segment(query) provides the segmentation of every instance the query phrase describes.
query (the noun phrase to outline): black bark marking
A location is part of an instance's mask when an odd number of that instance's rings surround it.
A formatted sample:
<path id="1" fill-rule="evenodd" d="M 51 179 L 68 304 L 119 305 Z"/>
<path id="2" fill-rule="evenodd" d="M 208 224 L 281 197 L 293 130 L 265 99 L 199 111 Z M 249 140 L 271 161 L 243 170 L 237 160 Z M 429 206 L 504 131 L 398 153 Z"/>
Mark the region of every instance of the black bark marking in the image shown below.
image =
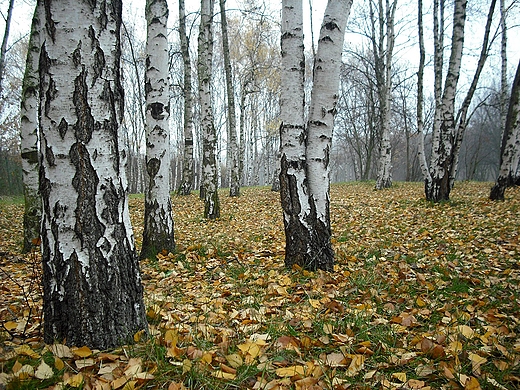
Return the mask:
<path id="1" fill-rule="evenodd" d="M 165 106 L 161 103 L 160 102 L 156 102 L 148 105 L 148 109 L 150 110 L 152 118 L 156 120 L 163 120 L 166 116 L 163 114 Z"/>
<path id="2" fill-rule="evenodd" d="M 50 167 L 55 166 L 55 157 L 51 147 L 46 146 L 45 149 L 45 157 Z"/>
<path id="3" fill-rule="evenodd" d="M 329 22 L 324 24 L 323 27 L 324 28 L 328 30 L 328 31 L 332 31 L 336 29 L 340 31 L 342 31 L 341 30 L 337 23 L 333 21 L 331 21 Z"/>
<path id="4" fill-rule="evenodd" d="M 77 122 L 73 126 L 76 139 L 86 144 L 91 140 L 94 127 L 94 119 L 92 115 L 88 100 L 88 87 L 86 81 L 87 73 L 84 66 L 82 71 L 76 78 L 74 82 L 75 89 L 73 95 L 73 101 L 77 118 Z"/>
<path id="5" fill-rule="evenodd" d="M 52 16 L 51 9 L 51 0 L 44 0 L 43 3 L 45 14 L 45 27 L 47 31 L 53 42 L 54 43 L 55 42 L 55 38 L 56 30 L 55 23 Z"/>
<path id="6" fill-rule="evenodd" d="M 80 41 L 75 49 L 72 54 L 72 58 L 73 64 L 77 67 L 81 65 L 82 58 L 81 54 L 81 50 L 82 42 Z"/>
<path id="7" fill-rule="evenodd" d="M 33 165 L 38 163 L 39 161 L 39 155 L 38 151 L 34 150 L 32 151 L 30 151 L 21 153 L 21 155 L 22 159 L 26 161 L 30 164 Z"/>
<path id="8" fill-rule="evenodd" d="M 82 247 L 86 247 L 92 255 L 96 249 L 96 244 L 100 238 L 104 233 L 104 227 L 97 217 L 96 208 L 96 196 L 98 188 L 99 179 L 95 169 L 91 164 L 89 152 L 83 143 L 77 142 L 71 147 L 70 154 L 70 159 L 76 170 L 75 174 L 72 180 L 72 185 L 76 190 L 78 195 L 77 204 L 75 212 L 76 223 L 74 229 L 81 242 Z"/>
<path id="9" fill-rule="evenodd" d="M 153 180 L 157 174 L 160 168 L 161 164 L 160 160 L 156 158 L 153 158 L 147 161 L 147 172 L 151 180 Z"/>
<path id="10" fill-rule="evenodd" d="M 68 124 L 64 118 L 62 118 L 58 126 L 58 131 L 62 140 L 64 139 L 68 129 Z"/>

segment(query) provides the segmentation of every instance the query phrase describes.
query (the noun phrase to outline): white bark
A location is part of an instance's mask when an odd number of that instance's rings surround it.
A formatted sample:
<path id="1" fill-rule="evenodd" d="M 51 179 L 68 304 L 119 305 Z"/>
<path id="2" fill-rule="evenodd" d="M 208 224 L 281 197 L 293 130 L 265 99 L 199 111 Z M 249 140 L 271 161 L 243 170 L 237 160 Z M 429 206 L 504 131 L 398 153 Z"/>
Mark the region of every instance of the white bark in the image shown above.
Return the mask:
<path id="1" fill-rule="evenodd" d="M 40 121 L 42 163 L 40 178 L 40 190 L 43 201 L 42 234 L 42 250 L 44 301 L 44 338 L 47 343 L 64 340 L 73 345 L 83 345 L 103 349 L 117 345 L 139 329 L 146 329 L 141 281 L 128 210 L 124 157 L 126 153 L 122 148 L 119 133 L 123 110 L 123 95 L 120 80 L 120 31 L 122 4 L 120 0 L 100 1 L 95 4 L 85 0 L 39 0 L 38 5 L 45 16 L 40 61 L 40 84 L 41 88 Z"/>
<path id="2" fill-rule="evenodd" d="M 181 51 L 183 59 L 183 70 L 184 80 L 183 84 L 184 102 L 184 124 L 183 122 L 184 136 L 183 171 L 181 184 L 179 187 L 178 193 L 182 195 L 190 195 L 194 182 L 194 162 L 193 151 L 194 147 L 193 128 L 193 98 L 191 80 L 191 63 L 187 33 L 186 28 L 185 1 L 179 0 L 179 30 Z"/>
<path id="3" fill-rule="evenodd" d="M 383 14 L 383 1 L 379 0 L 380 43 L 375 54 L 381 63 L 381 68 L 376 67 L 376 71 L 382 73 L 377 77 L 378 81 L 378 92 L 380 104 L 380 126 L 381 136 L 379 152 L 379 163 L 376 184 L 376 189 L 388 188 L 392 186 L 392 171 L 391 173 L 392 152 L 390 140 L 390 116 L 391 112 L 390 107 L 391 102 L 392 80 L 392 66 L 393 52 L 395 41 L 394 22 L 397 5 L 397 0 L 394 0 L 391 5 L 389 0 L 386 0 L 385 11 Z M 383 39 L 386 35 L 386 43 L 383 50 Z M 382 36 L 385 29 L 386 33 Z"/>
<path id="4" fill-rule="evenodd" d="M 520 174 L 519 170 L 520 166 L 520 60 L 519 62 L 511 92 L 508 114 L 507 115 L 506 124 L 503 136 L 501 150 L 501 161 L 499 173 L 495 184 L 490 193 L 491 200 L 504 200 L 505 188 L 515 185 L 520 185 Z"/>
<path id="5" fill-rule="evenodd" d="M 25 201 L 24 224 L 24 243 L 23 250 L 26 252 L 30 251 L 40 234 L 41 210 L 41 201 L 38 189 L 39 184 L 38 119 L 39 91 L 39 83 L 38 64 L 40 52 L 40 22 L 39 7 L 36 6 L 32 21 L 31 32 L 27 54 L 26 65 L 22 89 L 22 95 L 20 112 L 21 122 L 21 143 L 22 173 Z"/>
<path id="6" fill-rule="evenodd" d="M 147 33 L 145 86 L 146 98 L 146 167 L 148 180 L 145 192 L 145 211 L 143 241 L 140 258 L 152 256 L 163 250 L 170 252 L 175 251 L 174 232 L 174 227 L 170 194 L 170 135 L 168 122 L 170 117 L 169 88 L 168 78 L 169 64 L 167 33 L 168 6 L 166 0 L 146 0 L 146 7 Z"/>
<path id="7" fill-rule="evenodd" d="M 329 204 L 330 180 L 330 153 L 338 95 L 340 70 L 346 24 L 348 19 L 352 0 L 329 0 L 324 16 L 321 28 L 314 68 L 314 80 L 309 113 L 307 147 L 306 153 L 308 166 L 308 178 L 311 201 L 314 205 L 317 219 L 330 229 Z"/>
<path id="8" fill-rule="evenodd" d="M 427 200 L 438 201 L 449 200 L 450 186 L 450 171 L 453 160 L 452 150 L 454 146 L 453 141 L 455 138 L 455 101 L 456 91 L 460 73 L 462 55 L 464 38 L 464 29 L 465 25 L 467 0 L 455 0 L 454 7 L 452 41 L 450 59 L 443 92 L 439 104 L 436 110 L 435 120 L 432 149 L 430 164 L 430 169 L 431 181 L 427 183 L 425 190 Z"/>
<path id="9" fill-rule="evenodd" d="M 426 183 L 431 181 L 429 170 L 426 158 L 424 143 L 424 128 L 423 109 L 424 95 L 423 91 L 424 81 L 425 52 L 424 43 L 423 14 L 423 5 L 422 0 L 418 0 L 418 26 L 419 50 L 420 58 L 418 70 L 417 93 L 417 130 L 419 143 L 418 144 L 418 156 L 420 168 L 423 175 L 424 180 Z"/>
<path id="10" fill-rule="evenodd" d="M 216 149 L 217 141 L 214 123 L 211 93 L 212 62 L 213 52 L 213 35 L 212 28 L 213 18 L 214 0 L 201 0 L 201 17 L 198 41 L 198 62 L 199 96 L 201 107 L 201 123 L 203 135 L 202 178 L 201 189 L 205 204 L 204 218 L 215 219 L 220 217 L 220 205 L 218 195 L 218 177 L 216 157 Z"/>

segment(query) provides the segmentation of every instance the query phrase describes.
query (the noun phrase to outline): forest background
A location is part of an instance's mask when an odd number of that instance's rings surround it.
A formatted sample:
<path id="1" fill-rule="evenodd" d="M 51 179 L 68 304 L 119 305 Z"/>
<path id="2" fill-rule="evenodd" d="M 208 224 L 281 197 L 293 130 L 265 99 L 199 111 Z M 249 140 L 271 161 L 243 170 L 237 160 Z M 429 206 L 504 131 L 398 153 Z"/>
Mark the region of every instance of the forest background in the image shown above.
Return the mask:
<path id="1" fill-rule="evenodd" d="M 241 166 L 240 181 L 243 186 L 272 184 L 278 174 L 280 69 L 279 33 L 280 5 L 276 2 L 246 0 L 227 3 L 228 12 L 232 63 L 239 132 L 238 137 Z M 370 64 L 373 60 L 368 6 L 355 3 L 347 26 L 338 107 L 330 166 L 332 182 L 376 179 L 381 132 L 378 120 L 377 85 L 375 71 Z M 418 51 L 416 3 L 407 0 L 398 2 L 395 27 L 396 41 L 392 61 L 392 88 L 390 126 L 390 141 L 392 149 L 392 174 L 394 180 L 419 181 L 423 179 L 417 154 L 419 142 L 416 114 Z M 469 123 L 461 149 L 457 180 L 493 181 L 498 173 L 502 128 L 499 121 L 501 100 L 499 19 L 497 15 L 492 32 L 494 41 L 474 98 Z M 28 0 L 16 1 L 6 58 L 4 93 L 0 102 L 0 194 L 22 194 L 21 159 L 19 149 L 19 105 L 30 23 L 35 2 Z M 145 63 L 145 37 L 144 2 L 124 2 L 123 57 L 125 100 L 124 140 L 129 151 L 128 175 L 131 193 L 143 193 L 145 180 L 144 92 L 139 81 L 144 79 Z M 182 58 L 179 45 L 177 5 L 171 3 L 169 21 L 171 108 L 171 188 L 176 191 L 182 179 L 183 123 Z M 229 187 L 229 161 L 224 68 L 220 29 L 220 22 L 216 24 L 213 80 L 215 125 L 218 136 L 217 155 L 220 187 Z M 464 53 L 457 97 L 461 99 L 468 88 L 478 60 L 488 5 L 481 1 L 469 4 Z M 427 156 L 431 137 L 434 107 L 432 58 L 433 54 L 431 10 L 427 4 L 424 11 L 426 49 L 424 131 Z M 324 6 L 323 2 L 311 2 L 304 6 L 306 50 L 312 52 L 311 37 L 316 37 Z M 202 144 L 198 105 L 195 101 L 194 124 L 195 189 L 200 185 L 201 153 Z M 187 2 L 187 22 L 192 58 L 196 58 L 198 11 L 196 3 Z M 518 55 L 516 45 L 509 45 L 507 79 L 509 92 Z M 517 34 L 518 5 L 514 1 L 507 5 L 510 36 Z M 0 6 L 4 13 L 7 9 L 7 2 L 3 1 Z M 312 67 L 312 55 L 308 55 L 308 68 Z M 312 7 L 312 31 L 309 16 Z M 451 29 L 448 17 L 445 28 Z M 192 79 L 196 83 L 196 66 Z"/>

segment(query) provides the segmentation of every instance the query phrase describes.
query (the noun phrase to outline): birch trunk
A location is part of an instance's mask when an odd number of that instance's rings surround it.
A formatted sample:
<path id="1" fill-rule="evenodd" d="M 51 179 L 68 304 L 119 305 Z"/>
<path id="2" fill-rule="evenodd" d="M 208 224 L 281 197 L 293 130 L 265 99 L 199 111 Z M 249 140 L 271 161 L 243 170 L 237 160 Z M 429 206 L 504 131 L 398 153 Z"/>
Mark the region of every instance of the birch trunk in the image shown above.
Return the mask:
<path id="1" fill-rule="evenodd" d="M 418 144 L 418 158 L 421 171 L 423 175 L 424 182 L 427 183 L 431 181 L 431 179 L 426 158 L 424 143 L 424 121 L 423 117 L 424 95 L 423 91 L 424 83 L 425 52 L 424 43 L 423 14 L 423 5 L 422 0 L 418 0 L 418 19 L 419 51 L 420 57 L 417 78 L 418 76 L 417 87 L 417 122 Z"/>
<path id="2" fill-rule="evenodd" d="M 517 68 L 515 77 L 512 88 L 505 128 L 502 140 L 501 151 L 501 160 L 499 173 L 495 184 L 491 190 L 490 195 L 490 200 L 504 200 L 505 189 L 515 185 L 519 185 L 520 177 L 519 173 L 520 163 L 520 60 Z"/>
<path id="3" fill-rule="evenodd" d="M 147 185 L 145 189 L 145 209 L 143 239 L 140 258 L 153 257 L 162 250 L 169 252 L 175 252 L 174 229 L 170 191 L 170 135 L 168 122 L 170 114 L 168 73 L 169 69 L 169 61 L 167 35 L 168 6 L 166 0 L 147 0 L 145 9 L 147 24 L 146 64 L 145 83 L 146 107 L 146 121 L 145 125 L 146 137 L 146 159 Z"/>
<path id="4" fill-rule="evenodd" d="M 316 238 L 311 242 L 312 258 L 311 268 L 316 268 L 332 271 L 334 263 L 334 252 L 331 244 L 330 205 L 330 154 L 338 96 L 341 60 L 345 31 L 352 0 L 329 0 L 325 12 L 320 32 L 314 68 L 314 77 L 309 114 L 307 142 L 306 148 L 307 166 L 307 177 L 309 185 L 309 200 L 312 218 L 311 229 Z"/>
<path id="5" fill-rule="evenodd" d="M 3 83 L 4 73 L 5 61 L 5 57 L 7 50 L 7 45 L 9 36 L 11 21 L 14 5 L 14 0 L 10 0 L 9 3 L 7 14 L 5 21 L 5 27 L 4 34 L 2 42 L 0 49 L 0 97 L 3 92 Z"/>
<path id="6" fill-rule="evenodd" d="M 238 197 L 240 194 L 240 179 L 238 161 L 238 153 L 237 134 L 235 98 L 233 84 L 228 35 L 227 20 L 225 6 L 226 0 L 220 0 L 221 18 L 222 41 L 223 45 L 224 66 L 226 82 L 227 105 L 228 117 L 228 141 L 229 145 L 228 149 L 230 154 L 227 159 L 230 159 L 230 178 L 229 182 L 230 188 L 230 197 Z"/>
<path id="7" fill-rule="evenodd" d="M 460 150 L 467 125 L 468 121 L 468 111 L 480 77 L 489 53 L 490 45 L 490 34 L 494 11 L 496 4 L 496 0 L 492 0 L 490 4 L 481 52 L 477 65 L 477 68 L 468 91 L 460 108 L 457 114 L 456 121 L 456 125 L 455 138 L 453 142 L 452 156 L 452 164 L 450 168 L 450 181 L 449 186 L 450 192 L 453 187 L 458 169 L 458 165 Z"/>
<path id="8" fill-rule="evenodd" d="M 28 252 L 33 248 L 40 234 L 41 216 L 41 198 L 38 191 L 39 181 L 38 123 L 39 85 L 38 63 L 40 54 L 40 18 L 38 4 L 33 16 L 22 89 L 20 116 L 21 120 L 21 142 L 22 174 L 24 190 L 25 206 L 23 223 L 24 229 L 24 236 L 23 251 Z"/>
<path id="9" fill-rule="evenodd" d="M 43 202 L 42 235 L 44 338 L 46 344 L 64 340 L 70 345 L 86 345 L 92 348 L 105 349 L 119 345 L 129 339 L 136 331 L 147 328 L 143 300 L 143 291 L 128 210 L 126 180 L 124 162 L 125 155 L 119 135 L 124 103 L 120 71 L 120 35 L 122 4 L 121 0 L 91 2 L 84 0 L 39 0 L 38 4 L 45 12 L 40 61 L 40 121 L 41 147 L 40 190 Z"/>
<path id="10" fill-rule="evenodd" d="M 280 188 L 281 203 L 284 215 L 284 223 L 286 242 L 285 265 L 289 268 L 296 264 L 302 266 L 312 267 L 311 242 L 313 238 L 312 228 L 309 224 L 310 208 L 306 175 L 306 157 L 305 152 L 306 133 L 304 117 L 305 100 L 304 85 L 305 67 L 303 33 L 303 12 L 301 0 L 282 0 L 281 44 L 282 66 L 281 76 L 282 88 L 280 103 L 280 135 L 281 155 Z"/>
<path id="11" fill-rule="evenodd" d="M 431 181 L 426 183 L 425 190 L 427 199 L 436 202 L 449 200 L 451 186 L 450 177 L 451 167 L 453 163 L 453 151 L 455 135 L 455 96 L 460 73 L 462 55 L 464 38 L 464 30 L 466 15 L 466 10 L 467 0 L 455 0 L 454 5 L 452 44 L 449 64 L 444 88 L 440 102 L 440 106 L 436 108 L 435 121 L 438 121 L 438 132 L 434 129 L 433 143 L 430 164 L 430 171 Z"/>
<path id="12" fill-rule="evenodd" d="M 220 206 L 218 194 L 218 180 L 216 156 L 216 149 L 217 139 L 214 124 L 211 94 L 212 60 L 213 54 L 213 43 L 212 22 L 213 16 L 214 0 L 201 0 L 201 17 L 198 41 L 198 63 L 199 95 L 201 107 L 201 123 L 203 135 L 202 181 L 201 186 L 201 193 L 205 202 L 204 217 L 208 219 L 215 219 L 220 217 Z"/>
<path id="13" fill-rule="evenodd" d="M 179 0 L 179 30 L 181 51 L 184 65 L 183 70 L 184 80 L 183 84 L 184 102 L 184 124 L 183 122 L 184 138 L 183 165 L 182 179 L 178 192 L 181 195 L 190 195 L 194 182 L 194 165 L 193 148 L 194 144 L 193 133 L 193 99 L 192 92 L 191 63 L 188 39 L 186 28 L 185 1 Z"/>
<path id="14" fill-rule="evenodd" d="M 379 70 L 376 66 L 376 71 L 381 72 L 378 78 L 378 91 L 380 106 L 380 126 L 381 136 L 379 152 L 379 164 L 376 185 L 376 190 L 392 187 L 392 174 L 391 170 L 392 154 L 390 139 L 390 110 L 392 83 L 392 64 L 393 50 L 395 41 L 394 22 L 397 5 L 397 0 L 394 0 L 390 6 L 389 0 L 386 1 L 385 13 L 383 17 L 383 9 L 382 0 L 379 0 L 380 41 L 376 54 L 381 65 Z M 383 48 L 383 40 L 386 35 L 386 44 Z M 386 27 L 386 34 L 383 34 L 384 26 Z"/>

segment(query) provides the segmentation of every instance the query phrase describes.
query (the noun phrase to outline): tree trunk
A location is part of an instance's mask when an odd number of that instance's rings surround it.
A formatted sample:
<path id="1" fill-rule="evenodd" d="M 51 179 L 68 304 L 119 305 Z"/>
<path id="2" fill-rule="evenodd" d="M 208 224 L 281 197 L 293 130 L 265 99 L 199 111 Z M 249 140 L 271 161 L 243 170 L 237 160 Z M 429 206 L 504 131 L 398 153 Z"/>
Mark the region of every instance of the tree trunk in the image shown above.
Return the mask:
<path id="1" fill-rule="evenodd" d="M 226 0 L 220 0 L 221 18 L 222 41 L 223 45 L 224 67 L 226 82 L 228 121 L 228 138 L 229 148 L 228 148 L 230 155 L 226 158 L 230 159 L 230 178 L 229 182 L 230 188 L 230 196 L 235 197 L 240 196 L 240 181 L 238 161 L 238 153 L 235 98 L 233 84 L 228 35 L 227 20 L 225 6 Z"/>
<path id="2" fill-rule="evenodd" d="M 490 195 L 490 200 L 504 200 L 505 188 L 520 184 L 520 176 L 519 172 L 520 164 L 520 60 L 517 69 L 511 92 L 508 113 L 506 119 L 506 126 L 503 135 L 501 148 L 500 169 L 496 182 L 491 190 Z"/>
<path id="3" fill-rule="evenodd" d="M 191 64 L 188 39 L 186 29 L 185 0 L 179 0 L 179 30 L 181 51 L 184 65 L 183 71 L 184 79 L 183 87 L 184 99 L 184 121 L 183 125 L 184 131 L 184 142 L 183 165 L 182 180 L 178 190 L 179 195 L 190 195 L 194 182 L 194 165 L 193 148 L 194 144 L 193 133 L 193 106 L 191 70 Z"/>
<path id="4" fill-rule="evenodd" d="M 198 62 L 199 96 L 201 104 L 201 123 L 203 135 L 202 181 L 201 192 L 204 198 L 205 207 L 204 212 L 204 217 L 208 219 L 215 219 L 220 217 L 220 206 L 218 194 L 218 177 L 216 157 L 216 148 L 217 142 L 216 131 L 214 126 L 213 111 L 211 95 L 212 61 L 213 53 L 213 43 L 212 22 L 213 16 L 214 0 L 201 0 L 201 17 L 198 41 Z"/>
<path id="5" fill-rule="evenodd" d="M 37 4 L 32 21 L 31 32 L 27 54 L 26 65 L 22 88 L 21 107 L 20 111 L 21 123 L 21 144 L 22 172 L 25 202 L 24 219 L 23 218 L 24 234 L 23 252 L 28 252 L 33 249 L 40 235 L 41 215 L 41 198 L 38 191 L 39 181 L 38 124 L 39 84 L 38 64 L 40 53 L 40 21 L 39 8 Z"/>
<path id="6" fill-rule="evenodd" d="M 288 268 L 295 265 L 312 270 L 320 269 L 332 271 L 334 263 L 334 254 L 330 239 L 331 235 L 330 216 L 330 172 L 329 161 L 333 127 L 338 95 L 339 77 L 345 27 L 352 1 L 348 0 L 337 1 L 329 0 L 321 28 L 317 54 L 314 70 L 314 82 L 307 126 L 304 119 L 305 98 L 304 89 L 305 64 L 303 38 L 303 17 L 301 0 L 283 0 L 282 5 L 282 33 L 281 37 L 282 59 L 282 81 L 280 138 L 281 154 L 280 188 L 281 202 L 284 213 L 284 222 L 286 241 L 285 263 Z"/>
<path id="7" fill-rule="evenodd" d="M 168 6 L 166 0 L 147 0 L 145 9 L 147 24 L 146 66 L 145 83 L 146 105 L 146 159 L 147 185 L 145 189 L 145 207 L 143 240 L 140 258 L 153 257 L 161 251 L 174 252 L 175 248 L 174 233 L 174 225 L 172 217 L 172 209 L 170 193 L 170 135 L 168 122 L 170 114 L 169 89 L 168 81 L 169 61 L 167 35 Z"/>
<path id="8" fill-rule="evenodd" d="M 379 0 L 379 44 L 375 46 L 375 36 L 373 37 L 374 43 L 374 55 L 376 59 L 376 74 L 380 111 L 379 116 L 381 137 L 380 142 L 378 172 L 376 182 L 376 190 L 392 187 L 392 174 L 391 170 L 392 154 L 390 139 L 390 116 L 391 112 L 390 108 L 392 87 L 392 61 L 395 38 L 394 25 L 395 12 L 397 7 L 397 0 L 394 0 L 390 6 L 389 0 L 386 0 L 385 10 L 383 10 L 383 1 Z M 382 44 L 386 36 L 386 45 Z M 386 34 L 384 32 L 386 26 Z"/>
<path id="9" fill-rule="evenodd" d="M 42 237 L 44 336 L 45 342 L 65 341 L 69 344 L 101 349 L 114 347 L 129 340 L 135 332 L 147 328 L 143 300 L 143 291 L 128 210 L 126 177 L 124 163 L 126 151 L 122 150 L 120 131 L 124 103 L 120 69 L 120 35 L 122 4 L 121 0 L 91 2 L 84 0 L 39 0 L 38 4 L 45 12 L 40 61 L 40 124 L 42 161 L 40 171 L 40 190 L 43 202 Z"/>
<path id="10" fill-rule="evenodd" d="M 4 35 L 0 49 L 0 97 L 2 96 L 3 90 L 4 66 L 5 68 L 5 55 L 7 51 L 7 46 L 10 29 L 10 25 L 14 6 L 14 0 L 10 0 L 9 3 L 5 27 Z"/>
<path id="11" fill-rule="evenodd" d="M 455 0 L 454 5 L 453 27 L 451 51 L 450 59 L 443 92 L 440 101 L 440 106 L 436 107 L 435 121 L 438 121 L 438 133 L 434 132 L 432 150 L 430 162 L 430 171 L 431 181 L 427 182 L 425 188 L 425 193 L 427 200 L 437 202 L 449 200 L 451 188 L 450 177 L 451 167 L 453 163 L 453 151 L 455 135 L 455 99 L 457 86 L 460 73 L 464 36 L 464 28 L 466 16 L 466 10 L 467 0 Z"/>
<path id="12" fill-rule="evenodd" d="M 310 211 L 306 173 L 306 157 L 305 152 L 306 132 L 304 118 L 305 99 L 304 88 L 305 67 L 303 33 L 303 12 L 301 0 L 282 0 L 282 6 L 281 43 L 282 69 L 281 73 L 282 87 L 280 102 L 280 135 L 281 155 L 280 188 L 281 204 L 283 209 L 286 244 L 285 265 L 289 268 L 295 264 L 309 268 L 315 267 L 313 257 L 311 241 L 313 237 L 312 227 L 309 225 Z"/>
<path id="13" fill-rule="evenodd" d="M 345 31 L 352 0 L 329 0 L 325 12 L 320 32 L 314 68 L 314 76 L 309 113 L 308 130 L 306 149 L 307 165 L 307 178 L 309 185 L 309 201 L 312 215 L 311 228 L 316 237 L 313 243 L 312 264 L 311 268 L 316 268 L 332 271 L 334 263 L 334 252 L 331 245 L 330 204 L 330 155 L 338 95 L 341 60 Z"/>
<path id="14" fill-rule="evenodd" d="M 423 116 L 424 94 L 423 92 L 424 82 L 425 52 L 424 43 L 423 14 L 423 5 L 422 0 L 418 0 L 418 24 L 419 50 L 420 58 L 417 76 L 417 107 L 416 111 L 417 115 L 418 150 L 418 158 L 421 171 L 423 175 L 424 182 L 427 183 L 431 181 L 431 178 L 426 158 L 424 143 L 424 123 Z"/>
<path id="15" fill-rule="evenodd" d="M 489 53 L 490 46 L 490 42 L 489 38 L 492 24 L 494 11 L 496 4 L 496 0 L 492 0 L 490 4 L 481 52 L 473 79 L 462 105 L 457 114 L 456 121 L 456 128 L 452 151 L 453 156 L 452 158 L 453 162 L 450 168 L 450 190 L 453 188 L 458 169 L 458 165 L 460 150 L 467 125 L 468 121 L 468 111 L 480 77 Z"/>

